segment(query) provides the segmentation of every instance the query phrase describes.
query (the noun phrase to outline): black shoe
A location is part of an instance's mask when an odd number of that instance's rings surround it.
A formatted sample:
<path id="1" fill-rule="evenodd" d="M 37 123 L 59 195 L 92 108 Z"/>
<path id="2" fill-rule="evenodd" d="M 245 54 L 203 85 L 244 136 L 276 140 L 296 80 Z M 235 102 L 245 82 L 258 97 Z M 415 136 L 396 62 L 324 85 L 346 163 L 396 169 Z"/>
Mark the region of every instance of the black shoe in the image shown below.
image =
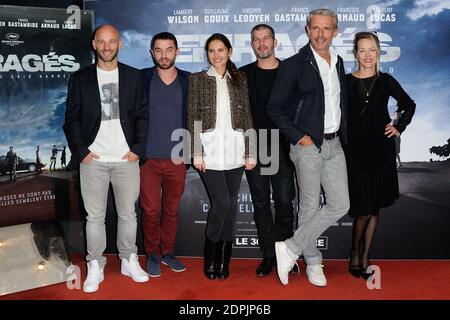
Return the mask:
<path id="1" fill-rule="evenodd" d="M 290 272 L 290 274 L 295 274 L 299 275 L 300 273 L 299 267 L 296 261 Z"/>
<path id="2" fill-rule="evenodd" d="M 360 265 L 353 265 L 349 264 L 348 266 L 348 270 L 351 275 L 357 278 L 359 278 L 362 274 L 362 269 Z"/>
<path id="3" fill-rule="evenodd" d="M 367 281 L 373 274 L 374 276 L 375 271 L 370 268 L 370 266 L 366 269 L 361 271 L 361 278 L 362 278 Z"/>
<path id="4" fill-rule="evenodd" d="M 349 258 L 348 259 L 348 270 L 350 274 L 356 278 L 359 278 L 361 275 L 362 271 L 362 267 L 360 263 L 360 259 L 357 260 L 355 264 L 355 262 L 353 258 L 355 256 L 351 254 Z M 352 262 L 352 260 L 353 261 L 353 265 Z"/>
<path id="5" fill-rule="evenodd" d="M 216 270 L 216 277 L 219 279 L 223 280 L 229 277 L 229 265 L 231 257 L 232 249 L 232 241 L 222 241 L 222 240 L 218 242 L 218 248 L 216 252 L 216 258 L 215 262 Z"/>
<path id="6" fill-rule="evenodd" d="M 256 275 L 259 277 L 268 276 L 266 275 L 270 274 L 274 266 L 276 266 L 276 258 L 274 257 L 263 257 L 263 259 L 258 267 L 257 267 L 256 271 Z"/>
<path id="7" fill-rule="evenodd" d="M 361 272 L 361 278 L 362 278 L 367 281 L 375 272 L 376 271 L 372 270 L 370 261 L 368 258 L 366 262 L 367 263 L 365 267 L 364 264 L 364 257 L 362 257 L 360 258 L 361 262 L 360 264 Z"/>
<path id="8" fill-rule="evenodd" d="M 362 267 L 361 265 L 361 278 L 362 278 L 367 281 L 373 274 L 374 276 L 375 271 L 370 267 L 370 263 L 368 267 L 364 269 L 363 265 Z"/>
<path id="9" fill-rule="evenodd" d="M 211 241 L 207 236 L 205 240 L 204 257 L 204 273 L 207 278 L 211 280 L 215 279 L 216 278 L 215 267 L 215 257 L 218 245 L 218 243 L 216 242 Z"/>

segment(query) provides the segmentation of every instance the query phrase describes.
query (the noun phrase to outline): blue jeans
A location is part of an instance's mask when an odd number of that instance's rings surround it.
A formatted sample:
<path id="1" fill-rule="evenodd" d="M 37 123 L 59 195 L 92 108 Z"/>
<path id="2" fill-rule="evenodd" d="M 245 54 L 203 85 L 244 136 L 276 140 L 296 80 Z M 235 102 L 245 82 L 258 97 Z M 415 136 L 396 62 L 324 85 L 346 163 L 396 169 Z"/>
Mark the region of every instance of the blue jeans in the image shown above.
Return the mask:
<path id="1" fill-rule="evenodd" d="M 295 145 L 291 145 L 290 156 L 295 166 L 299 184 L 299 200 L 300 204 L 298 220 L 298 228 L 295 232 L 293 237 L 285 241 L 288 248 L 295 254 L 304 256 L 305 262 L 309 265 L 320 264 L 322 261 L 322 254 L 316 247 L 316 241 L 318 237 L 334 223 L 347 213 L 349 209 L 349 197 L 345 156 L 338 137 L 331 140 L 324 140 L 321 150 L 313 144 L 307 146 Z M 325 194 L 326 204 L 320 209 L 320 199 L 321 185 Z"/>

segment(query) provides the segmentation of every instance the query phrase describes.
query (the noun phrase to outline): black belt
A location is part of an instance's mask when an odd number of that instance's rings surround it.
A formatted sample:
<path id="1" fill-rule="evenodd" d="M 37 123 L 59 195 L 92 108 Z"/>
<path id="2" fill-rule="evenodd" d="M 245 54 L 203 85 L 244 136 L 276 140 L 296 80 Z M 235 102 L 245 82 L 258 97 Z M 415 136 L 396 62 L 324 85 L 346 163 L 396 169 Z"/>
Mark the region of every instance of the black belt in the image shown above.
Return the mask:
<path id="1" fill-rule="evenodd" d="M 324 135 L 324 139 L 327 140 L 331 140 L 338 136 L 338 132 L 333 132 L 335 133 L 325 133 Z"/>

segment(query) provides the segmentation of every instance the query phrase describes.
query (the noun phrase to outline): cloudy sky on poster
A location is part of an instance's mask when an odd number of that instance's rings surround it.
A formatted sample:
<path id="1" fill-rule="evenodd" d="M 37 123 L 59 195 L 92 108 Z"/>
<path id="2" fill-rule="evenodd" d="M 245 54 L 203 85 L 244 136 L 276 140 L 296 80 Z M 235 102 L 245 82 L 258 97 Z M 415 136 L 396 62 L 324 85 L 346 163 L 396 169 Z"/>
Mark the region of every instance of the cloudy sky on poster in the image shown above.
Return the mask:
<path id="1" fill-rule="evenodd" d="M 351 41 L 355 32 L 370 29 L 377 30 L 383 47 L 383 70 L 392 73 L 417 103 L 417 111 L 413 122 L 403 135 L 402 144 L 402 161 L 438 159 L 429 154 L 428 149 L 434 145 L 443 145 L 450 136 L 450 112 L 449 69 L 450 45 L 447 40 L 450 36 L 450 1 L 401 1 L 397 0 L 380 2 L 366 1 L 304 1 L 282 0 L 265 4 L 260 1 L 252 0 L 241 1 L 233 0 L 227 2 L 198 0 L 159 0 L 155 1 L 131 0 L 125 5 L 122 1 L 86 1 L 86 7 L 94 11 L 96 25 L 107 22 L 116 24 L 121 32 L 124 44 L 119 57 L 124 62 L 139 68 L 151 66 L 152 62 L 148 52 L 150 39 L 155 33 L 168 30 L 177 35 L 181 48 L 177 66 L 194 72 L 206 67 L 203 49 L 204 40 L 212 33 L 221 32 L 229 35 L 234 47 L 233 60 L 239 67 L 255 59 L 249 45 L 249 31 L 256 22 L 242 22 L 251 16 L 270 17 L 268 22 L 275 28 L 280 45 L 277 50 L 277 56 L 283 59 L 289 57 L 308 41 L 304 31 L 304 18 L 308 11 L 323 6 L 336 11 L 341 15 L 340 32 L 333 44 L 346 61 L 349 73 L 354 65 L 351 50 Z M 60 147 L 66 142 L 61 128 L 65 111 L 66 80 L 61 79 L 63 86 L 47 85 L 50 80 L 41 80 L 39 86 L 56 88 L 42 91 L 38 98 L 31 92 L 36 89 L 36 83 L 28 88 L 28 81 L 12 80 L 0 89 L 0 93 L 6 90 L 14 93 L 10 99 L 20 96 L 9 108 L 0 108 L 0 137 L 2 148 L 6 150 L 10 143 L 15 145 L 22 155 L 33 159 L 36 144 L 41 144 L 44 162 L 48 162 L 51 145 L 55 143 Z M 369 22 L 369 14 L 373 9 L 372 4 L 377 4 L 383 21 L 378 24 Z M 169 23 L 169 19 L 180 20 L 188 16 L 197 16 L 198 22 L 190 24 L 182 23 Z M 62 39 L 54 39 L 50 46 L 60 46 L 62 42 L 72 50 L 77 50 L 74 42 L 68 43 Z M 51 51 L 41 46 L 49 46 L 41 41 L 38 45 L 40 51 Z M 395 106 L 395 101 L 391 101 L 391 111 Z M 215 23 L 213 19 L 223 21 Z"/>
<path id="2" fill-rule="evenodd" d="M 398 0 L 386 1 L 299 1 L 285 0 L 264 2 L 255 0 L 233 0 L 225 2 L 200 0 L 192 1 L 149 1 L 136 0 L 128 1 L 126 6 L 120 1 L 104 1 L 87 2 L 87 9 L 95 9 L 96 25 L 108 22 L 116 24 L 122 33 L 124 44 L 120 54 L 121 60 L 138 68 L 147 67 L 153 65 L 148 52 L 151 36 L 161 31 L 171 31 L 176 35 L 182 48 L 177 65 L 193 72 L 207 67 L 202 49 L 206 37 L 216 31 L 230 35 L 234 48 L 233 60 L 238 67 L 255 59 L 249 48 L 248 35 L 250 28 L 258 22 L 245 22 L 245 14 L 262 15 L 263 22 L 270 24 L 275 28 L 280 44 L 276 55 L 283 59 L 291 55 L 307 42 L 304 30 L 305 22 L 302 16 L 310 10 L 321 7 L 328 7 L 341 15 L 340 33 L 333 43 L 334 48 L 343 56 L 349 73 L 354 65 L 351 49 L 351 41 L 355 32 L 366 30 L 377 30 L 384 49 L 382 66 L 384 71 L 389 72 L 399 81 L 418 105 L 414 121 L 402 136 L 402 159 L 409 161 L 436 158 L 429 154 L 428 149 L 433 145 L 443 145 L 450 136 L 450 93 L 450 63 L 450 44 L 446 39 L 450 39 L 450 1 L 419 0 L 415 1 Z M 189 19 L 195 23 L 169 23 L 169 19 L 176 20 Z M 378 23 L 370 21 L 370 13 L 374 13 L 378 20 L 385 20 Z M 396 103 L 391 99 L 390 110 L 394 110 Z M 224 22 L 210 22 L 214 19 Z"/>
<path id="3" fill-rule="evenodd" d="M 67 83 L 71 72 L 91 63 L 92 57 L 90 50 L 90 39 L 92 24 L 92 16 L 86 12 L 81 13 L 81 29 L 72 30 L 64 27 L 65 21 L 69 15 L 65 9 L 9 7 L 0 9 L 0 36 L 2 43 L 0 54 L 0 155 L 5 155 L 11 144 L 19 156 L 35 162 L 36 146 L 40 144 L 40 155 L 42 163 L 49 165 L 52 145 L 56 145 L 59 150 L 67 144 L 62 127 L 66 105 Z M 7 45 L 8 35 L 17 35 L 18 45 Z M 57 156 L 59 168 L 61 152 Z M 70 153 L 66 156 L 68 163 Z M 25 26 L 27 24 L 35 26 Z"/>

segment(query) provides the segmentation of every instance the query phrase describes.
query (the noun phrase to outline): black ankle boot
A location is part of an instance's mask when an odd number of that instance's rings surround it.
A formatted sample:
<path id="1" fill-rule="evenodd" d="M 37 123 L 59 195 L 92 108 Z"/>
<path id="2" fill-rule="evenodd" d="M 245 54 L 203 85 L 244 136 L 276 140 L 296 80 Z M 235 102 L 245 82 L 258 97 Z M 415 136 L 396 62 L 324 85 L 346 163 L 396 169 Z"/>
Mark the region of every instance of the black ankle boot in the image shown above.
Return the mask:
<path id="1" fill-rule="evenodd" d="M 216 254 L 216 277 L 219 279 L 223 279 L 221 280 L 228 278 L 229 274 L 229 265 L 231 257 L 232 247 L 232 241 L 219 241 L 218 246 L 218 248 Z"/>
<path id="2" fill-rule="evenodd" d="M 275 257 L 263 257 L 263 259 L 260 264 L 257 268 L 256 271 L 256 275 L 260 277 L 266 276 L 266 275 L 270 274 L 274 266 L 276 266 L 276 261 Z"/>
<path id="3" fill-rule="evenodd" d="M 215 258 L 217 254 L 218 244 L 218 242 L 214 242 L 212 241 L 207 237 L 205 238 L 204 257 L 204 273 L 207 278 L 211 280 L 215 279 L 216 278 L 215 267 Z"/>

